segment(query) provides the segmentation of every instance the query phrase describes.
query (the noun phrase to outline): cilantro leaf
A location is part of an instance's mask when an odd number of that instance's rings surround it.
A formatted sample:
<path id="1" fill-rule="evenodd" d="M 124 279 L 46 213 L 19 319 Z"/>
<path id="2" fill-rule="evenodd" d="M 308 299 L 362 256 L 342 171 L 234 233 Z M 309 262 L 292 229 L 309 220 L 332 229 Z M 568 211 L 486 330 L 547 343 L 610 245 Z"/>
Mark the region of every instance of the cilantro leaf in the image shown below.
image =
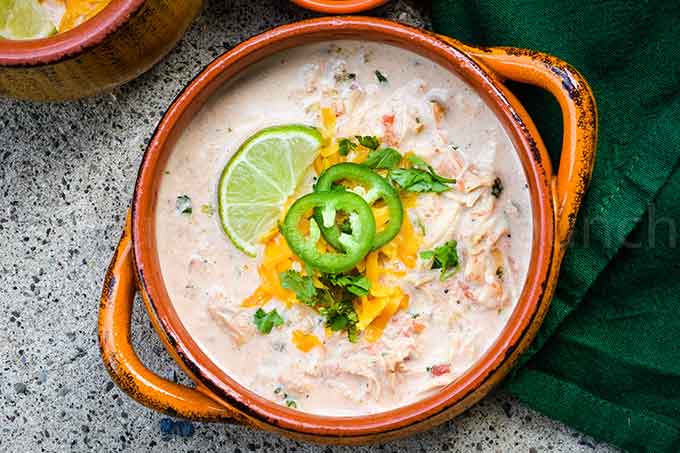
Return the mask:
<path id="1" fill-rule="evenodd" d="M 388 80 L 379 70 L 375 70 L 374 72 L 379 83 L 384 83 L 388 82 Z"/>
<path id="2" fill-rule="evenodd" d="M 417 169 L 407 169 L 397 168 L 390 170 L 389 175 L 390 182 L 391 181 L 405 191 L 414 192 L 431 192 L 440 193 L 449 190 L 450 187 L 441 182 L 436 180 L 429 172 Z"/>
<path id="3" fill-rule="evenodd" d="M 395 168 L 391 169 L 388 176 L 391 181 L 405 191 L 416 192 L 432 192 L 439 193 L 451 189 L 447 184 L 457 182 L 452 178 L 447 178 L 437 174 L 431 165 L 421 158 L 414 155 L 406 156 L 413 168 L 404 169 L 402 168 Z"/>
<path id="4" fill-rule="evenodd" d="M 319 277 L 322 283 L 328 287 L 326 289 L 320 290 L 320 294 L 318 307 L 320 314 L 326 318 L 326 326 L 333 331 L 347 331 L 348 339 L 352 342 L 356 342 L 358 338 L 358 329 L 355 327 L 358 322 L 358 316 L 354 308 L 353 299 L 358 296 L 367 294 L 370 287 L 370 282 L 364 275 L 344 275 L 326 274 Z"/>
<path id="5" fill-rule="evenodd" d="M 183 214 L 192 214 L 192 201 L 190 197 L 184 194 L 177 197 L 176 202 L 176 209 L 178 213 Z"/>
<path id="6" fill-rule="evenodd" d="M 338 143 L 339 149 L 339 154 L 343 156 L 345 156 L 349 154 L 349 152 L 355 150 L 357 146 L 358 145 L 350 140 L 351 139 L 345 138 L 341 138 Z"/>
<path id="7" fill-rule="evenodd" d="M 358 340 L 359 333 L 358 329 L 355 324 L 352 326 L 348 327 L 347 332 L 348 336 L 348 340 L 352 343 L 356 343 Z"/>
<path id="8" fill-rule="evenodd" d="M 364 276 L 360 275 L 355 276 L 326 274 L 320 275 L 319 279 L 326 288 L 318 288 L 314 286 L 312 276 L 303 276 L 298 272 L 292 269 L 280 274 L 281 286 L 295 292 L 297 299 L 301 302 L 317 310 L 325 319 L 325 325 L 334 331 L 347 330 L 350 341 L 356 341 L 358 333 L 356 329 L 358 318 L 353 305 L 353 299 L 358 295 L 367 294 L 371 282 Z"/>
<path id="9" fill-rule="evenodd" d="M 355 137 L 361 145 L 365 147 L 373 150 L 377 149 L 380 144 L 378 137 L 374 136 L 357 136 L 359 135 L 355 136 Z"/>
<path id="10" fill-rule="evenodd" d="M 326 319 L 326 326 L 330 328 L 333 331 L 348 330 L 353 327 L 358 323 L 358 317 L 356 313 L 351 299 L 335 299 L 331 297 L 332 302 L 329 305 L 320 307 L 319 311 Z"/>
<path id="11" fill-rule="evenodd" d="M 283 325 L 284 321 L 282 317 L 278 313 L 276 308 L 269 312 L 264 311 L 261 307 L 254 313 L 254 322 L 260 332 L 264 334 L 269 334 L 273 328 Z"/>
<path id="12" fill-rule="evenodd" d="M 456 183 L 456 179 L 452 178 L 447 178 L 437 174 L 431 165 L 429 164 L 421 158 L 415 155 L 409 155 L 407 158 L 411 163 L 414 168 L 423 170 L 427 170 L 435 181 L 442 183 Z"/>
<path id="13" fill-rule="evenodd" d="M 501 194 L 504 188 L 502 182 L 500 178 L 496 177 L 494 180 L 491 190 L 491 194 L 495 197 L 498 198 Z"/>
<path id="14" fill-rule="evenodd" d="M 400 163 L 402 156 L 396 149 L 389 147 L 371 151 L 366 160 L 361 164 L 374 169 L 387 169 L 396 168 Z"/>
<path id="15" fill-rule="evenodd" d="M 308 276 L 303 276 L 297 271 L 291 269 L 280 274 L 281 286 L 294 292 L 298 300 L 306 305 L 313 306 L 315 305 L 315 297 L 317 294 L 317 289 L 314 287 L 312 278 Z"/>
<path id="16" fill-rule="evenodd" d="M 411 163 L 414 168 L 425 169 L 426 169 L 430 166 L 429 165 L 426 161 L 419 157 L 415 155 L 407 155 L 407 160 Z"/>
<path id="17" fill-rule="evenodd" d="M 459 259 L 457 251 L 457 241 L 453 240 L 449 240 L 443 245 L 435 248 L 434 250 L 420 252 L 420 257 L 424 259 L 432 259 L 431 269 L 441 269 L 440 276 L 441 281 L 445 280 L 454 274 L 458 269 L 459 263 Z"/>
<path id="18" fill-rule="evenodd" d="M 354 73 L 348 73 L 346 70 L 341 72 L 334 75 L 334 77 L 337 82 L 341 82 L 351 80 L 355 80 L 356 78 L 356 74 Z"/>
<path id="19" fill-rule="evenodd" d="M 329 282 L 334 285 L 345 288 L 349 292 L 357 296 L 363 296 L 367 295 L 371 287 L 371 281 L 364 275 L 339 275 L 331 274 L 328 278 Z"/>

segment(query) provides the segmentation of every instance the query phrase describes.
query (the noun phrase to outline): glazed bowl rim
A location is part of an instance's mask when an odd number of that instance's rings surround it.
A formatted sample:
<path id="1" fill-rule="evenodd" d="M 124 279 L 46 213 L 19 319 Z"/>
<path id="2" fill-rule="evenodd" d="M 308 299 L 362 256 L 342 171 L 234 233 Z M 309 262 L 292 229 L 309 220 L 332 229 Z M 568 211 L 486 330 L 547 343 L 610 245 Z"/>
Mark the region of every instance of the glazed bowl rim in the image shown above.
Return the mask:
<path id="1" fill-rule="evenodd" d="M 383 5 L 391 0 L 291 0 L 291 2 L 301 7 L 312 11 L 329 14 L 351 14 L 370 10 Z"/>
<path id="2" fill-rule="evenodd" d="M 48 64 L 74 57 L 101 43 L 130 19 L 144 4 L 146 0 L 112 0 L 104 9 L 82 24 L 68 31 L 45 38 L 28 40 L 0 40 L 0 66 L 36 66 Z"/>
<path id="3" fill-rule="evenodd" d="M 549 162 L 542 162 L 544 157 L 536 145 L 541 137 L 533 137 L 494 75 L 465 53 L 431 33 L 398 23 L 376 18 L 351 16 L 313 19 L 281 26 L 255 36 L 215 59 L 189 83 L 168 108 L 154 133 L 141 162 L 132 203 L 132 240 L 135 265 L 142 293 L 150 314 L 154 316 L 175 356 L 212 398 L 237 410 L 248 417 L 287 430 L 324 436 L 361 436 L 401 429 L 445 411 L 475 391 L 486 382 L 511 354 L 527 331 L 538 311 L 548 281 L 554 245 L 554 209 L 549 179 L 551 172 Z M 399 408 L 377 414 L 343 417 L 316 415 L 286 408 L 245 388 L 215 364 L 188 333 L 173 307 L 163 282 L 155 242 L 155 205 L 160 173 L 175 138 L 212 93 L 228 80 L 255 62 L 286 48 L 296 47 L 307 43 L 355 37 L 362 32 L 362 39 L 398 45 L 443 64 L 473 87 L 492 109 L 511 139 L 523 165 L 531 197 L 534 232 L 530 266 L 522 293 L 505 326 L 492 346 L 461 376 L 435 394 Z"/>

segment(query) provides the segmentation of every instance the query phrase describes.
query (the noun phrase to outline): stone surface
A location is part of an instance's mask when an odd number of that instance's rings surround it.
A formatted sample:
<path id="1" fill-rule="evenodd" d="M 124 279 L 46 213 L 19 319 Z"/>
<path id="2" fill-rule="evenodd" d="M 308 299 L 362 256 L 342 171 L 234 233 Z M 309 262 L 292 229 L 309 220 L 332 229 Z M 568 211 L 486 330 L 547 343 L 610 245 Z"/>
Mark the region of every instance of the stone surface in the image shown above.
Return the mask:
<path id="1" fill-rule="evenodd" d="M 373 448 L 332 448 L 307 445 L 241 427 L 179 422 L 147 409 L 128 398 L 110 380 L 100 361 L 96 333 L 97 308 L 102 279 L 120 233 L 143 149 L 163 111 L 180 89 L 207 63 L 243 39 L 276 25 L 311 16 L 286 1 L 214 0 L 174 51 L 152 70 L 132 83 L 100 97 L 71 103 L 43 105 L 0 100 L 0 348 L 0 451 L 202 451 L 369 451 Z M 463 416 L 428 433 L 377 447 L 385 451 L 559 451 L 572 452 L 609 451 L 609 447 L 533 412 L 503 392 L 497 392 Z M 144 312 L 138 305 L 134 317 L 133 335 L 142 359 L 161 375 L 187 382 L 163 349 Z M 416 5 L 397 0 L 373 13 L 420 26 L 427 25 L 427 12 Z"/>

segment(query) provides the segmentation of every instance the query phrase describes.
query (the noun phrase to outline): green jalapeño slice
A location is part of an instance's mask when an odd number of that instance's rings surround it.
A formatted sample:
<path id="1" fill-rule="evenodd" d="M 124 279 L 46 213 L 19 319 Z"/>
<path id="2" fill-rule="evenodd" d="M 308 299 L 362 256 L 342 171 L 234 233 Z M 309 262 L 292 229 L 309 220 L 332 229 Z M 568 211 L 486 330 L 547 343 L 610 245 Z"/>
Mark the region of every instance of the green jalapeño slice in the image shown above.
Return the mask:
<path id="1" fill-rule="evenodd" d="M 341 273 L 351 269 L 371 251 L 375 236 L 375 221 L 371 208 L 360 196 L 350 192 L 334 192 L 328 191 L 310 193 L 295 201 L 291 206 L 280 228 L 283 235 L 292 251 L 311 267 L 325 273 Z M 340 232 L 337 239 L 341 247 L 337 252 L 327 252 L 319 248 L 318 242 L 321 237 L 320 226 L 324 228 L 331 228 L 336 223 L 336 215 L 338 211 L 346 215 L 351 228 L 351 233 Z M 303 221 L 309 219 L 309 232 L 304 232 L 302 228 Z M 317 221 L 313 215 L 316 211 L 320 212 L 320 217 Z"/>
<path id="2" fill-rule="evenodd" d="M 381 231 L 377 232 L 373 241 L 372 250 L 376 250 L 389 242 L 399 233 L 403 218 L 403 207 L 398 193 L 386 179 L 365 166 L 353 163 L 340 163 L 329 168 L 321 174 L 315 186 L 315 191 L 319 192 L 344 190 L 336 186 L 344 181 L 357 183 L 362 187 L 361 195 L 368 205 L 372 205 L 381 200 L 388 207 L 389 221 Z M 328 243 L 338 250 L 344 250 L 340 238 L 343 233 L 341 227 L 334 222 L 330 226 L 325 222 L 320 222 L 321 232 Z M 314 215 L 319 223 L 322 213 L 318 209 Z"/>

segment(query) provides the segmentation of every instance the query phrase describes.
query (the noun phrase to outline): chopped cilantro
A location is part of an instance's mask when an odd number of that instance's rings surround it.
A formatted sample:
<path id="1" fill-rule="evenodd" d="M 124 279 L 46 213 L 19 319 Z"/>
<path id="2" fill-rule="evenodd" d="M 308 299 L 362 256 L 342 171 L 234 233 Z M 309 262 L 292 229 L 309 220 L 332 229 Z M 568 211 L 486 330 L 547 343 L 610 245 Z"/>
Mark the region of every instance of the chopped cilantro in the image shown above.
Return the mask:
<path id="1" fill-rule="evenodd" d="M 345 70 L 342 71 L 342 72 L 335 74 L 334 78 L 337 82 L 341 82 L 356 79 L 356 74 L 354 73 L 349 73 Z"/>
<path id="2" fill-rule="evenodd" d="M 365 147 L 373 150 L 377 149 L 380 144 L 378 137 L 374 136 L 355 136 L 355 137 L 359 142 L 361 145 Z"/>
<path id="3" fill-rule="evenodd" d="M 374 72 L 379 83 L 387 83 L 388 81 L 388 80 L 379 70 L 375 70 Z"/>
<path id="4" fill-rule="evenodd" d="M 286 400 L 286 406 L 290 408 L 297 408 L 297 405 L 295 401 L 291 400 Z"/>
<path id="5" fill-rule="evenodd" d="M 326 326 L 333 331 L 347 330 L 349 341 L 355 341 L 356 335 L 356 325 L 358 321 L 358 317 L 356 313 L 352 302 L 353 298 L 343 288 L 335 287 L 328 289 L 324 289 L 320 291 L 319 303 L 317 307 L 320 314 L 326 318 Z"/>
<path id="6" fill-rule="evenodd" d="M 378 149 L 370 152 L 367 158 L 362 164 L 368 167 L 376 169 L 389 169 L 396 168 L 399 164 L 402 157 L 400 153 L 393 148 L 388 147 L 386 148 Z"/>
<path id="7" fill-rule="evenodd" d="M 303 276 L 295 270 L 289 270 L 280 274 L 281 286 L 294 292 L 299 301 L 307 305 L 314 306 L 317 291 L 313 284 L 312 278 L 308 276 Z"/>
<path id="8" fill-rule="evenodd" d="M 403 168 L 385 167 L 375 167 L 378 168 L 391 168 L 388 177 L 392 183 L 398 186 L 401 190 L 413 192 L 431 192 L 440 193 L 448 190 L 451 188 L 446 184 L 455 183 L 455 179 L 443 177 L 435 172 L 431 165 L 418 156 L 411 155 L 407 157 L 413 168 Z"/>
<path id="9" fill-rule="evenodd" d="M 333 331 L 347 330 L 350 335 L 352 330 L 355 326 L 358 321 L 358 317 L 354 309 L 351 298 L 347 299 L 337 300 L 333 299 L 329 305 L 320 308 L 320 313 L 327 318 L 326 325 Z"/>
<path id="10" fill-rule="evenodd" d="M 502 182 L 500 178 L 496 177 L 494 180 L 491 190 L 491 194 L 495 197 L 498 198 L 501 194 L 504 188 Z"/>
<path id="11" fill-rule="evenodd" d="M 347 330 L 349 341 L 356 341 L 358 334 L 356 327 L 358 320 L 352 301 L 356 296 L 370 288 L 370 281 L 363 276 L 350 276 L 344 275 L 338 276 L 331 274 L 320 275 L 319 280 L 324 287 L 315 287 L 312 278 L 308 276 L 303 276 L 293 269 L 280 274 L 282 286 L 295 292 L 298 300 L 315 309 L 325 318 L 325 325 L 333 331 Z"/>
<path id="12" fill-rule="evenodd" d="M 190 197 L 186 195 L 179 195 L 176 200 L 176 209 L 178 213 L 183 214 L 192 214 L 192 201 Z"/>
<path id="13" fill-rule="evenodd" d="M 418 168 L 423 169 L 431 168 L 427 162 L 423 159 L 415 155 L 409 155 L 408 154 L 407 159 L 411 164 L 414 168 Z"/>
<path id="14" fill-rule="evenodd" d="M 390 170 L 389 175 L 390 181 L 397 185 L 402 190 L 412 192 L 431 192 L 440 193 L 449 190 L 450 187 L 434 179 L 432 175 L 427 171 L 416 169 L 409 169 L 398 168 Z"/>
<path id="15" fill-rule="evenodd" d="M 357 296 L 364 296 L 368 294 L 371 284 L 370 280 L 364 275 L 340 275 L 330 274 L 328 278 L 333 285 L 339 286 L 347 289 L 351 293 Z"/>
<path id="16" fill-rule="evenodd" d="M 254 313 L 254 322 L 260 332 L 264 334 L 269 334 L 273 328 L 283 325 L 284 321 L 282 317 L 278 313 L 276 308 L 269 312 L 264 311 L 261 307 Z"/>
<path id="17" fill-rule="evenodd" d="M 453 240 L 449 240 L 443 245 L 435 248 L 434 250 L 420 252 L 420 257 L 427 260 L 432 259 L 431 269 L 441 269 L 440 278 L 442 281 L 453 275 L 458 269 L 459 259 L 456 247 L 457 247 L 457 241 Z"/>
<path id="18" fill-rule="evenodd" d="M 355 324 L 347 329 L 348 340 L 352 343 L 356 343 L 358 341 L 359 333 L 358 329 L 357 328 Z"/>
<path id="19" fill-rule="evenodd" d="M 349 152 L 355 150 L 357 146 L 358 145 L 350 140 L 351 139 L 345 138 L 341 138 L 338 143 L 339 149 L 339 154 L 343 156 L 345 156 L 349 154 Z"/>
<path id="20" fill-rule="evenodd" d="M 455 183 L 456 179 L 451 178 L 447 178 L 437 174 L 434 170 L 432 166 L 419 157 L 414 155 L 409 155 L 407 158 L 411 163 L 413 167 L 419 169 L 423 170 L 427 170 L 432 175 L 433 179 L 441 183 Z"/>

